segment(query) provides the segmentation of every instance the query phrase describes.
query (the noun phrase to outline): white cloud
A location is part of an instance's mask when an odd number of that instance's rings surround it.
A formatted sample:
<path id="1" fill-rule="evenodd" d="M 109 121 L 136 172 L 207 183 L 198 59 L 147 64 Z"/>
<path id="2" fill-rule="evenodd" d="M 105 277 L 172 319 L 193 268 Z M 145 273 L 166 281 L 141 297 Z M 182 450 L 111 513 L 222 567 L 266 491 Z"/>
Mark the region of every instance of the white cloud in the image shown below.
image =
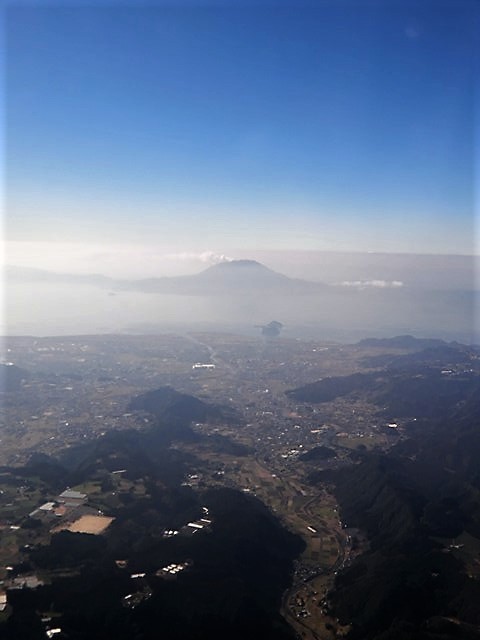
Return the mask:
<path id="1" fill-rule="evenodd" d="M 396 280 L 390 281 L 378 279 L 374 279 L 372 280 L 367 280 L 345 281 L 336 284 L 339 286 L 361 288 L 399 288 L 404 286 L 404 282 Z"/>
<path id="2" fill-rule="evenodd" d="M 194 262 L 197 261 L 206 264 L 212 265 L 224 262 L 230 262 L 234 259 L 228 256 L 211 251 L 206 251 L 202 252 L 181 252 L 168 254 L 164 257 L 171 260 Z"/>

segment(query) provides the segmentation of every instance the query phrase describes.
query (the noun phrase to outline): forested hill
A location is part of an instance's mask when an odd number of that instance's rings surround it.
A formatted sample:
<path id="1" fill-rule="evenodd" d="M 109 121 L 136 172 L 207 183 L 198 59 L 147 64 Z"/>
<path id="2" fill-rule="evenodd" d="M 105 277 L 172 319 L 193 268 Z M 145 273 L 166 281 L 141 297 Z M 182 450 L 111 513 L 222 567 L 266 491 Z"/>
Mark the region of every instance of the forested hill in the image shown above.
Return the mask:
<path id="1" fill-rule="evenodd" d="M 286 392 L 288 396 L 299 402 L 314 404 L 329 402 L 341 397 L 361 398 L 378 406 L 379 412 L 398 418 L 420 418 L 439 420 L 454 411 L 458 404 L 480 393 L 479 357 L 476 349 L 451 343 L 451 345 L 430 347 L 407 354 L 399 355 L 394 353 L 390 354 L 373 355 L 363 359 L 361 364 L 373 369 L 344 376 L 326 377 Z"/>
<path id="2" fill-rule="evenodd" d="M 230 423 L 240 422 L 240 417 L 229 407 L 224 407 L 206 402 L 189 394 L 181 393 L 168 386 L 149 391 L 132 399 L 127 407 L 129 411 L 141 410 L 154 415 L 162 423 L 172 422 L 186 424 L 193 422 L 217 422 L 228 419 Z"/>
<path id="3" fill-rule="evenodd" d="M 349 637 L 354 640 L 444 640 L 480 638 L 480 572 L 478 561 L 480 546 L 480 476 L 478 464 L 480 452 L 480 390 L 477 386 L 464 403 L 451 409 L 443 419 L 433 421 L 423 420 L 411 427 L 408 440 L 399 444 L 387 455 L 365 452 L 357 466 L 337 470 L 329 479 L 334 481 L 341 508 L 342 520 L 350 527 L 358 527 L 367 533 L 370 543 L 369 550 L 338 575 L 331 597 L 332 609 L 342 622 L 354 623 Z"/>

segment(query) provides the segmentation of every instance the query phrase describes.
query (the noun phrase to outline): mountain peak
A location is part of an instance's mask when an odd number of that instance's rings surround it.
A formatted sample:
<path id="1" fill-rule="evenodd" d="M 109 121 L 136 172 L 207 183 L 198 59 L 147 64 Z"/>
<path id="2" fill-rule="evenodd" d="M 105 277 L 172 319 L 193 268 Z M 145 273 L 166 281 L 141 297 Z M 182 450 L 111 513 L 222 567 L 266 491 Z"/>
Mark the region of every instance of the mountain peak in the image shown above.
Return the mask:
<path id="1" fill-rule="evenodd" d="M 221 262 L 209 268 L 209 270 L 226 269 L 254 268 L 259 268 L 265 270 L 269 269 L 259 262 L 255 260 L 247 259 L 239 259 L 237 260 L 233 260 Z"/>
<path id="2" fill-rule="evenodd" d="M 257 277 L 270 277 L 287 278 L 279 274 L 257 261 L 246 259 L 241 259 L 222 262 L 211 266 L 206 269 L 198 275 L 209 278 L 232 279 L 250 280 Z"/>

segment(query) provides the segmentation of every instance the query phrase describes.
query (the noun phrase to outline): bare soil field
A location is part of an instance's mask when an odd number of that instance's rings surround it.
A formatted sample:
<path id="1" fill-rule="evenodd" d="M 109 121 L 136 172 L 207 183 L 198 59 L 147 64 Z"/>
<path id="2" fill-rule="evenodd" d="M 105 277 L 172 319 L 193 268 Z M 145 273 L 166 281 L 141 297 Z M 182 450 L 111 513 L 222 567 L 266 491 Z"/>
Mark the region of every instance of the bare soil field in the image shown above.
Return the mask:
<path id="1" fill-rule="evenodd" d="M 87 533 L 97 535 L 102 533 L 111 523 L 115 519 L 111 517 L 88 515 L 84 515 L 69 525 L 66 529 L 72 532 Z"/>

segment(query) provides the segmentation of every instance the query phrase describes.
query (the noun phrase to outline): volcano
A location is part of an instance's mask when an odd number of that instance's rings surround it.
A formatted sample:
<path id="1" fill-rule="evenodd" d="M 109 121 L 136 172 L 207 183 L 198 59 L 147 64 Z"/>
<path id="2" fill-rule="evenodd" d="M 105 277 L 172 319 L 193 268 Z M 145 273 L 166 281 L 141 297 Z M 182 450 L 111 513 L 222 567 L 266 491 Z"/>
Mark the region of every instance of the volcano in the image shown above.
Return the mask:
<path id="1" fill-rule="evenodd" d="M 277 272 L 254 260 L 233 260 L 214 265 L 195 275 L 145 279 L 128 282 L 127 288 L 142 291 L 191 295 L 244 294 L 266 291 L 281 293 L 313 293 L 325 289 L 328 285 L 297 279 L 293 279 Z"/>

